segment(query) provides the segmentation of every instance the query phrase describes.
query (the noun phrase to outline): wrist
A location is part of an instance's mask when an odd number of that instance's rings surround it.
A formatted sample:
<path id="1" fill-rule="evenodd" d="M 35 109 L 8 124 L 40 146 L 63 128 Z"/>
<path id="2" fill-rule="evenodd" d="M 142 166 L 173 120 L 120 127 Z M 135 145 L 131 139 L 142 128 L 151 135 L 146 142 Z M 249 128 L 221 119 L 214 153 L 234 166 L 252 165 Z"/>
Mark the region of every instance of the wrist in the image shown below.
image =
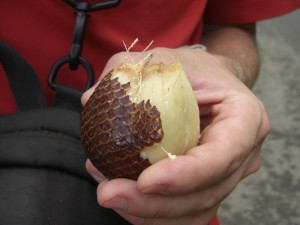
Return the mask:
<path id="1" fill-rule="evenodd" d="M 238 78 L 240 79 L 242 76 L 241 77 L 242 71 L 241 66 L 238 65 L 238 64 L 228 57 L 219 55 L 214 55 L 221 59 L 222 64 L 224 64 L 226 68 Z M 196 44 L 192 45 L 182 46 L 182 48 L 191 49 L 206 51 L 207 53 L 207 47 L 205 45 L 201 44 Z"/>
<path id="2" fill-rule="evenodd" d="M 230 73 L 241 81 L 241 82 L 250 87 L 252 84 L 252 83 L 248 76 L 246 76 L 242 66 L 240 64 L 228 57 L 219 55 L 214 55 L 219 58 L 222 64 Z"/>
<path id="3" fill-rule="evenodd" d="M 242 71 L 243 73 L 241 66 L 238 64 L 233 60 L 227 57 L 222 57 L 224 58 L 226 67 L 239 79 L 242 81 L 243 81 L 243 80 Z"/>

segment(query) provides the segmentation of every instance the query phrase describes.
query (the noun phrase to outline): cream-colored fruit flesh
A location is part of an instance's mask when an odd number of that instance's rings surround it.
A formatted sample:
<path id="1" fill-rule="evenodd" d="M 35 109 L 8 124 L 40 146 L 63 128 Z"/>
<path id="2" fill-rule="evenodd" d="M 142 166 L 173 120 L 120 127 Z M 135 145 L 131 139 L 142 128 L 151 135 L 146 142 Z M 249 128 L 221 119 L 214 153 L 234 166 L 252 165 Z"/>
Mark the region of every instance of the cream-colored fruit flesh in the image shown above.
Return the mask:
<path id="1" fill-rule="evenodd" d="M 191 86 L 186 76 L 180 63 L 176 63 L 168 65 L 162 63 L 149 65 L 148 63 L 142 64 L 124 63 L 119 67 L 113 71 L 112 78 L 118 77 L 119 83 L 124 84 L 130 82 L 131 90 L 127 92 L 132 102 L 138 103 L 144 100 L 150 100 L 151 105 L 156 106 L 160 114 L 164 136 L 161 142 L 145 148 L 141 152 L 141 157 L 148 159 L 152 164 L 164 158 L 168 157 L 168 153 L 175 155 L 182 155 L 188 150 L 197 145 L 199 137 L 200 118 L 198 106 Z"/>

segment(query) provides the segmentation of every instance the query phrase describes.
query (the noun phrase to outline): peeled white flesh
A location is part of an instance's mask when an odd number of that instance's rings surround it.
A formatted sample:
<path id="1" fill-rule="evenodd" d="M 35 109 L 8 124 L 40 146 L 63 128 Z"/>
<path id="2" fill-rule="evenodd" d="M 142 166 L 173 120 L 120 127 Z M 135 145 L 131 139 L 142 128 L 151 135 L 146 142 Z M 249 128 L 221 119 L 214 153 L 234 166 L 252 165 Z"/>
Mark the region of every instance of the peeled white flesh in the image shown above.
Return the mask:
<path id="1" fill-rule="evenodd" d="M 168 157 L 173 158 L 177 155 L 183 155 L 188 150 L 194 147 L 198 144 L 200 129 L 200 118 L 199 109 L 191 86 L 186 75 L 183 70 L 182 66 L 179 62 L 167 65 L 163 63 L 148 65 L 148 60 L 135 64 L 130 62 L 126 62 L 112 72 L 112 78 L 118 77 L 118 81 L 122 84 L 130 83 L 131 88 L 127 93 L 133 103 L 138 103 L 144 100 L 150 100 L 151 105 L 156 106 L 160 114 L 164 135 L 162 141 L 149 147 L 145 147 L 141 152 L 141 157 L 148 159 L 152 164 L 164 158 Z"/>

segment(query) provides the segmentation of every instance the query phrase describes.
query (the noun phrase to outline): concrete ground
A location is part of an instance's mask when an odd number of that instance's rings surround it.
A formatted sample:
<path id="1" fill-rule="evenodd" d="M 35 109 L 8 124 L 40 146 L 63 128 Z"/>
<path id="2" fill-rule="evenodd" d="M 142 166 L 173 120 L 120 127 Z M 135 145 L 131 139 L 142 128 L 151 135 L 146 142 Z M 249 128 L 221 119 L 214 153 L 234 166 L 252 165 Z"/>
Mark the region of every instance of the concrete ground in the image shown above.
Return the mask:
<path id="1" fill-rule="evenodd" d="M 300 10 L 295 12 L 272 20 L 263 21 L 258 24 L 258 43 L 260 47 L 262 62 L 260 76 L 253 90 L 266 106 L 271 123 L 271 131 L 263 146 L 262 151 L 263 160 L 261 169 L 253 175 L 245 179 L 226 200 L 222 203 L 219 214 L 222 225 L 300 225 L 300 28 L 299 24 L 300 20 Z"/>

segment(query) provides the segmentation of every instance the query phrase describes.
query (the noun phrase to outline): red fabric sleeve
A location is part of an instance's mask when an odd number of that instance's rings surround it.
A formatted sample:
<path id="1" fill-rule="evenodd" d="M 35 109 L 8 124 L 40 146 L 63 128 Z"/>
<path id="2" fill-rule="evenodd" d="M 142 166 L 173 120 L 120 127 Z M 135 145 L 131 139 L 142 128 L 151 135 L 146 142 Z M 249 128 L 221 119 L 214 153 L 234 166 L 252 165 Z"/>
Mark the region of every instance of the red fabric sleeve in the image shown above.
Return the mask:
<path id="1" fill-rule="evenodd" d="M 279 16 L 300 8 L 300 0 L 225 0 L 208 0 L 207 5 L 205 12 L 204 18 L 204 22 L 210 24 L 236 24 L 249 23 L 258 21 L 273 17 Z"/>

